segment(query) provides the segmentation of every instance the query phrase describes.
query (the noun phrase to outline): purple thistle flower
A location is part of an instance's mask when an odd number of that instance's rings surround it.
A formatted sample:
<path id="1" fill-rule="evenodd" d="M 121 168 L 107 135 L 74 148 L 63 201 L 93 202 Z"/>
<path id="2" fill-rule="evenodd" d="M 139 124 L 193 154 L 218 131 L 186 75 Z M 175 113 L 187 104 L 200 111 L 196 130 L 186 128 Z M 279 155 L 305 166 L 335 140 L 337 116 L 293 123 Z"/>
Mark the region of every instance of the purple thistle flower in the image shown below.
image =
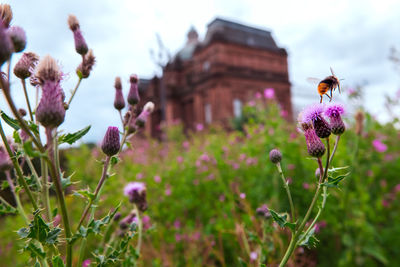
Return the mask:
<path id="1" fill-rule="evenodd" d="M 20 59 L 16 64 L 14 68 L 14 73 L 18 78 L 23 79 L 29 78 L 31 76 L 33 68 L 35 67 L 39 59 L 39 58 L 35 53 L 29 52 L 25 52 L 27 53 L 23 53 L 22 57 Z"/>
<path id="2" fill-rule="evenodd" d="M 120 142 L 119 131 L 117 127 L 110 126 L 107 130 L 105 135 L 101 146 L 102 150 L 106 155 L 111 156 L 117 154 L 120 148 Z"/>
<path id="3" fill-rule="evenodd" d="M 12 162 L 8 154 L 8 153 L 5 148 L 5 147 L 0 146 L 0 171 L 5 171 L 11 169 L 13 165 L 12 166 Z"/>
<path id="4" fill-rule="evenodd" d="M 79 21 L 77 19 L 74 15 L 69 15 L 68 20 L 68 24 L 74 36 L 75 48 L 78 54 L 82 55 L 83 57 L 88 51 L 88 47 L 80 29 Z"/>
<path id="5" fill-rule="evenodd" d="M 137 75 L 133 74 L 130 77 L 130 90 L 128 94 L 127 100 L 130 105 L 136 105 L 140 100 L 138 88 L 138 79 Z"/>
<path id="6" fill-rule="evenodd" d="M 325 111 L 325 115 L 330 118 L 330 126 L 333 134 L 337 135 L 341 135 L 345 130 L 345 126 L 342 120 L 341 115 L 342 113 L 343 115 L 345 111 L 343 105 L 339 104 L 329 104 Z"/>
<path id="7" fill-rule="evenodd" d="M 129 214 L 120 221 L 119 225 L 122 230 L 123 230 L 127 229 L 129 225 L 133 222 L 136 217 L 136 213 L 134 212 L 132 212 Z"/>
<path id="8" fill-rule="evenodd" d="M 118 110 L 122 110 L 125 106 L 125 102 L 123 97 L 122 86 L 120 77 L 116 77 L 115 82 L 115 87 L 116 91 L 115 94 L 114 107 Z"/>
<path id="9" fill-rule="evenodd" d="M 322 157 L 325 152 L 325 147 L 324 145 L 317 135 L 311 124 L 307 123 L 302 123 L 301 126 L 304 132 L 305 138 L 306 138 L 307 150 L 309 154 L 310 155 L 318 158 Z"/>
<path id="10" fill-rule="evenodd" d="M 147 209 L 146 194 L 146 187 L 144 183 L 140 182 L 129 182 L 124 188 L 124 195 L 128 196 L 131 203 L 135 203 L 138 206 L 139 210 L 144 211 Z"/>
<path id="11" fill-rule="evenodd" d="M 279 163 L 282 159 L 282 155 L 280 151 L 277 149 L 272 149 L 269 154 L 270 160 L 271 162 L 275 164 Z"/>
<path id="12" fill-rule="evenodd" d="M 6 29 L 3 23 L 0 20 L 0 67 L 9 59 L 13 51 L 13 45 L 12 41 L 10 37 L 7 33 Z"/>
<path id="13" fill-rule="evenodd" d="M 263 205 L 257 208 L 256 210 L 256 214 L 261 217 L 265 219 L 267 219 L 271 217 L 271 215 L 269 211 L 268 206 L 265 204 L 263 204 Z"/>
<path id="14" fill-rule="evenodd" d="M 59 126 L 64 121 L 65 115 L 65 110 L 64 106 L 63 101 L 64 94 L 63 93 L 59 82 L 51 81 L 45 81 L 42 87 L 42 96 L 36 111 L 36 118 L 44 127 L 49 128 L 55 128 Z"/>
<path id="15" fill-rule="evenodd" d="M 318 103 L 310 106 L 305 109 L 302 113 L 302 121 L 303 123 L 307 123 L 311 122 L 313 124 L 315 131 L 316 135 L 320 138 L 327 138 L 331 134 L 331 130 L 329 125 L 322 115 L 324 111 L 325 107 L 323 104 Z"/>
<path id="16" fill-rule="evenodd" d="M 82 63 L 80 63 L 76 70 L 77 75 L 83 79 L 88 78 L 92 70 L 92 69 L 96 62 L 96 59 L 93 53 L 93 51 L 91 48 L 85 56 L 84 55 L 84 60 L 82 60 Z"/>
<path id="17" fill-rule="evenodd" d="M 7 32 L 13 44 L 14 50 L 16 52 L 20 52 L 24 50 L 26 46 L 26 34 L 23 28 L 22 28 L 18 26 L 11 26 L 13 27 L 8 28 Z"/>
<path id="18" fill-rule="evenodd" d="M 373 140 L 372 144 L 377 152 L 382 153 L 386 151 L 387 149 L 387 145 L 384 144 L 381 140 L 377 139 L 376 139 L 374 140 Z"/>
<path id="19" fill-rule="evenodd" d="M 154 111 L 154 104 L 151 102 L 147 102 L 143 108 L 143 110 L 136 119 L 135 124 L 139 127 L 141 128 L 144 127 L 145 124 L 149 115 Z"/>

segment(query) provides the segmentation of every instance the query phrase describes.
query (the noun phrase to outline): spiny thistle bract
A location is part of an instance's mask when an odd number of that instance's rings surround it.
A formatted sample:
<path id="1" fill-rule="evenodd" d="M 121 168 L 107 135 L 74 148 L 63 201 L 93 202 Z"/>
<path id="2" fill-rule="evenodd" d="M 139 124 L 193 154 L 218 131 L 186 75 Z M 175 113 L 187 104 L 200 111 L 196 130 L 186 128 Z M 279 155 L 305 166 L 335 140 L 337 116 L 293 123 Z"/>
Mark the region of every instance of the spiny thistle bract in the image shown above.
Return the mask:
<path id="1" fill-rule="evenodd" d="M 108 156 L 112 156 L 116 154 L 117 154 L 120 149 L 120 144 L 119 131 L 117 127 L 110 126 L 107 130 L 102 143 L 101 147 L 103 152 Z"/>

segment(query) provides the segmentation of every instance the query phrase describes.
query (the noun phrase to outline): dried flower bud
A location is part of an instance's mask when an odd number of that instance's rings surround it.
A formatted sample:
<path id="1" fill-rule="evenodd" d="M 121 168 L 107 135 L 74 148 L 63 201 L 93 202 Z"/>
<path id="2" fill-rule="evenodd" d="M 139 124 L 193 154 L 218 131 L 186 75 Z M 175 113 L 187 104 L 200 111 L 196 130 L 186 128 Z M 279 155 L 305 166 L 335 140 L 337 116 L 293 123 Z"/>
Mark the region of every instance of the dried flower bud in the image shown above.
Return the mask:
<path id="1" fill-rule="evenodd" d="M 362 134 L 364 126 L 364 112 L 360 110 L 355 114 L 356 125 L 356 129 L 355 130 L 356 134 L 360 136 Z"/>
<path id="2" fill-rule="evenodd" d="M 8 28 L 13 17 L 13 15 L 12 10 L 9 4 L 0 4 L 0 24 L 2 20 L 4 26 L 7 28 Z"/>
<path id="3" fill-rule="evenodd" d="M 130 182 L 125 186 L 124 191 L 124 195 L 128 196 L 131 203 L 135 203 L 138 206 L 139 210 L 144 211 L 147 209 L 146 194 L 146 187 L 144 183 L 138 182 Z"/>
<path id="4" fill-rule="evenodd" d="M 0 21 L 0 67 L 8 60 L 13 52 L 13 45 L 12 41 L 10 37 L 7 33 L 5 26 Z"/>
<path id="5" fill-rule="evenodd" d="M 72 30 L 70 31 L 75 31 L 79 29 L 80 29 L 80 28 L 79 22 L 75 15 L 70 14 L 68 17 L 68 20 L 67 20 L 69 28 Z"/>
<path id="6" fill-rule="evenodd" d="M 91 48 L 85 56 L 81 64 L 78 66 L 76 71 L 78 76 L 82 78 L 82 79 L 87 78 L 88 78 L 93 67 L 96 61 L 95 57 L 92 50 Z"/>
<path id="7" fill-rule="evenodd" d="M 46 55 L 43 59 L 40 60 L 35 70 L 35 77 L 38 81 L 40 85 L 43 85 L 45 81 L 49 81 L 58 82 L 61 80 L 62 75 L 59 67 L 56 61 L 50 55 Z"/>
<path id="8" fill-rule="evenodd" d="M 344 113 L 344 108 L 342 105 L 338 104 L 330 104 L 325 111 L 325 115 L 330 118 L 330 127 L 332 131 L 332 133 L 336 135 L 340 135 L 344 133 L 345 129 L 345 126 L 340 115 Z"/>
<path id="9" fill-rule="evenodd" d="M 8 28 L 7 32 L 11 39 L 13 44 L 14 50 L 14 52 L 20 52 L 24 50 L 26 46 L 26 35 L 24 29 L 18 26 L 13 26 L 9 28 Z"/>
<path id="10" fill-rule="evenodd" d="M 33 70 L 37 63 L 39 58 L 38 57 L 35 53 L 29 52 L 25 52 L 27 53 L 23 53 L 22 57 L 20 59 L 16 64 L 14 68 L 14 73 L 17 77 L 21 79 L 25 79 L 31 76 L 31 71 Z"/>
<path id="11" fill-rule="evenodd" d="M 5 147 L 1 146 L 0 149 L 0 171 L 5 171 L 11 169 L 13 165 L 8 153 Z"/>
<path id="12" fill-rule="evenodd" d="M 310 156 L 317 157 L 317 158 L 322 157 L 325 152 L 325 147 L 324 145 L 316 134 L 311 124 L 306 123 L 302 123 L 301 125 L 306 139 L 307 149 Z"/>
<path id="13" fill-rule="evenodd" d="M 125 106 L 125 102 L 123 97 L 122 86 L 120 77 L 116 77 L 115 82 L 115 87 L 116 91 L 115 94 L 114 107 L 118 110 L 122 110 Z"/>
<path id="14" fill-rule="evenodd" d="M 101 146 L 102 150 L 106 155 L 111 156 L 115 155 L 119 151 L 120 147 L 120 142 L 119 131 L 117 127 L 109 126 L 105 135 Z"/>
<path id="15" fill-rule="evenodd" d="M 136 119 L 135 122 L 136 125 L 141 128 L 144 127 L 145 124 L 147 120 L 149 115 L 154 111 L 154 103 L 152 102 L 147 102 L 144 107 L 142 111 Z"/>
<path id="16" fill-rule="evenodd" d="M 326 138 L 330 136 L 331 132 L 330 126 L 329 125 L 326 120 L 322 117 L 322 113 L 324 112 L 325 106 L 322 104 L 316 104 L 308 107 L 303 111 L 302 116 L 302 121 L 303 123 L 307 123 L 311 122 L 313 124 L 315 131 L 316 135 L 321 138 Z"/>
<path id="17" fill-rule="evenodd" d="M 130 77 L 130 91 L 129 91 L 127 100 L 130 105 L 134 105 L 138 103 L 140 100 L 138 88 L 138 79 L 137 75 L 133 74 Z"/>
<path id="18" fill-rule="evenodd" d="M 270 160 L 272 163 L 276 164 L 280 162 L 281 162 L 282 158 L 282 156 L 281 152 L 277 149 L 272 149 L 269 154 Z"/>
<path id="19" fill-rule="evenodd" d="M 59 126 L 64 120 L 65 116 L 65 109 L 63 103 L 63 92 L 59 83 L 54 81 L 45 81 L 42 87 L 42 96 L 36 111 L 36 118 L 44 127 L 49 128 L 55 128 Z"/>
<path id="20" fill-rule="evenodd" d="M 19 109 L 18 110 L 19 114 L 23 117 L 27 115 L 27 113 L 25 109 L 21 108 Z"/>
<path id="21" fill-rule="evenodd" d="M 257 208 L 256 210 L 256 214 L 264 219 L 267 219 L 271 217 L 271 215 L 268 208 L 266 204 L 263 204 L 263 205 Z"/>

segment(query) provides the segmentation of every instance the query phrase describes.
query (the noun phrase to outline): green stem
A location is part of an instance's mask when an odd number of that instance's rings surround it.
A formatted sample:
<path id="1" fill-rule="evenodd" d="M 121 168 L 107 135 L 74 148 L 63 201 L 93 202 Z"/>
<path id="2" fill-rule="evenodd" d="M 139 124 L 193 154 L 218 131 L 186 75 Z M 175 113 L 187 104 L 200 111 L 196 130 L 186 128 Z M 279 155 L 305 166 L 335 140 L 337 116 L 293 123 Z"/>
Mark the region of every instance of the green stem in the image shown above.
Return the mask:
<path id="1" fill-rule="evenodd" d="M 26 155 L 25 158 L 28 165 L 37 184 L 38 184 L 39 190 L 42 190 L 42 186 L 40 181 L 39 178 L 39 177 L 31 160 L 29 156 Z"/>
<path id="2" fill-rule="evenodd" d="M 67 103 L 67 107 L 69 107 L 75 94 L 76 94 L 76 92 L 82 80 L 82 78 L 79 78 L 79 79 L 74 89 L 73 90 L 71 95 L 70 98 Z"/>
<path id="3" fill-rule="evenodd" d="M 29 98 L 26 87 L 26 83 L 25 79 L 21 79 L 21 81 L 23 88 L 24 93 L 27 106 L 31 121 L 33 122 L 34 121 L 33 116 L 33 115 L 30 103 Z"/>
<path id="4" fill-rule="evenodd" d="M 136 250 L 137 255 L 140 255 L 140 251 L 142 242 L 142 234 L 143 230 L 142 219 L 140 216 L 140 213 L 138 208 L 136 204 L 134 204 L 134 210 L 135 208 L 138 224 L 138 241 L 137 245 Z M 247 245 L 248 247 L 248 244 Z"/>
<path id="5" fill-rule="evenodd" d="M 80 248 L 79 250 L 79 254 L 78 265 L 76 266 L 82 266 L 83 260 L 84 260 L 86 244 L 87 244 L 87 239 L 85 238 L 83 238 L 81 242 Z"/>
<path id="6" fill-rule="evenodd" d="M 40 159 L 41 164 L 42 184 L 43 185 L 41 193 L 42 200 L 47 216 L 48 221 L 52 221 L 52 215 L 50 203 L 49 194 L 48 172 L 48 168 L 43 158 Z"/>
<path id="7" fill-rule="evenodd" d="M 327 152 L 326 156 L 327 155 L 325 168 L 323 176 L 323 178 L 322 182 L 324 182 L 327 176 L 330 160 L 330 146 L 329 137 L 326 138 L 327 146 Z"/>
<path id="8" fill-rule="evenodd" d="M 289 200 L 291 212 L 292 222 L 295 222 L 295 211 L 291 194 L 289 186 L 286 180 L 281 167 L 280 163 L 279 161 L 276 165 L 278 169 L 278 171 L 281 176 L 282 181 L 284 186 Z"/>
<path id="9" fill-rule="evenodd" d="M 340 140 L 341 135 L 337 135 L 336 138 L 335 144 L 331 155 L 330 154 L 329 163 L 330 164 L 335 154 L 336 150 L 338 146 L 338 144 Z"/>
<path id="10" fill-rule="evenodd" d="M 19 184 L 20 183 L 21 184 L 28 195 L 28 197 L 30 200 L 32 204 L 34 209 L 37 210 L 38 206 L 27 183 L 23 175 L 23 173 L 19 164 L 11 149 L 7 139 L 4 132 L 2 125 L 0 120 L 0 134 L 2 139 L 10 158 L 11 158 L 12 162 L 17 174 Z"/>
<path id="11" fill-rule="evenodd" d="M 17 208 L 19 212 L 27 224 L 29 224 L 29 222 L 28 217 L 27 217 L 20 200 L 19 196 L 20 195 L 16 192 L 15 187 L 11 178 L 10 173 L 9 171 L 6 171 L 6 178 L 12 193 L 14 197 L 16 202 Z"/>

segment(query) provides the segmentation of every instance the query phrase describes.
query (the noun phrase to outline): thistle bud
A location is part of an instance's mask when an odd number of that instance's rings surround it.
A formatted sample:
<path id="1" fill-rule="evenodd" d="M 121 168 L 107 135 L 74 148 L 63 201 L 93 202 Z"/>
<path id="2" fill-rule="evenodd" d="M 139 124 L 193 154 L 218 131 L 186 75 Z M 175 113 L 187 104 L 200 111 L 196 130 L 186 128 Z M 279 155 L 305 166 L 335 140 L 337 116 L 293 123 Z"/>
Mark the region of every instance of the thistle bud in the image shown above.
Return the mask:
<path id="1" fill-rule="evenodd" d="M 270 160 L 271 162 L 275 164 L 280 163 L 282 159 L 282 155 L 280 151 L 277 149 L 272 149 L 269 154 Z"/>
<path id="2" fill-rule="evenodd" d="M 142 111 L 136 119 L 135 124 L 140 128 L 144 127 L 145 124 L 147 120 L 149 115 L 154 111 L 154 103 L 150 102 L 147 102 L 144 107 Z"/>
<path id="3" fill-rule="evenodd" d="M 119 212 L 118 212 L 114 215 L 113 219 L 115 222 L 119 221 L 121 217 L 121 213 Z"/>
<path id="4" fill-rule="evenodd" d="M 124 191 L 124 195 L 128 196 L 130 202 L 135 204 L 138 206 L 139 210 L 144 211 L 147 209 L 146 194 L 146 187 L 144 183 L 138 182 L 130 182 L 125 186 Z"/>
<path id="5" fill-rule="evenodd" d="M 17 26 L 13 26 L 9 28 L 8 28 L 7 32 L 13 44 L 14 50 L 14 52 L 20 52 L 24 50 L 26 46 L 26 35 L 24 30 L 23 29 L 23 28 Z"/>
<path id="6" fill-rule="evenodd" d="M 325 111 L 325 115 L 330 118 L 330 127 L 332 131 L 333 134 L 337 135 L 341 135 L 345 130 L 345 126 L 340 115 L 344 113 L 344 108 L 342 105 L 338 104 L 330 104 Z"/>
<path id="7" fill-rule="evenodd" d="M 0 171 L 4 171 L 9 170 L 11 169 L 13 165 L 8 153 L 7 152 L 5 148 L 6 147 L 1 146 L 0 149 Z"/>
<path id="8" fill-rule="evenodd" d="M 20 59 L 16 64 L 14 68 L 14 73 L 18 78 L 23 79 L 29 78 L 31 75 L 31 71 L 33 70 L 37 63 L 39 58 L 38 57 L 35 53 L 29 52 L 25 52 L 27 53 L 23 53 L 22 57 Z"/>
<path id="9" fill-rule="evenodd" d="M 123 230 L 127 229 L 129 225 L 133 222 L 136 217 L 136 213 L 135 212 L 131 212 L 131 213 L 122 219 L 119 224 L 121 229 Z"/>
<path id="10" fill-rule="evenodd" d="M 88 78 L 94 65 L 96 61 L 94 54 L 93 56 L 93 51 L 90 49 L 86 55 L 85 55 L 83 60 L 81 64 L 78 66 L 76 71 L 78 76 L 83 79 L 86 78 Z"/>
<path id="11" fill-rule="evenodd" d="M 5 26 L 0 22 L 0 67 L 9 59 L 13 51 L 13 44 L 11 39 L 9 35 L 7 34 Z"/>
<path id="12" fill-rule="evenodd" d="M 47 81 L 59 82 L 61 79 L 62 74 L 61 73 L 60 69 L 57 63 L 51 56 L 47 55 L 41 60 L 40 60 L 36 68 L 35 74 L 35 78 L 37 79 L 39 84 L 42 85 Z"/>
<path id="13" fill-rule="evenodd" d="M 74 36 L 75 48 L 78 54 L 82 55 L 83 57 L 88 51 L 88 47 L 80 29 L 79 21 L 77 19 L 74 15 L 69 15 L 68 19 L 68 23 L 69 27 L 73 33 Z"/>
<path id="14" fill-rule="evenodd" d="M 63 93 L 59 82 L 49 81 L 45 81 L 42 87 L 42 96 L 36 111 L 36 118 L 44 127 L 49 128 L 55 128 L 59 126 L 64 120 L 65 116 L 65 109 L 63 103 Z"/>
<path id="15" fill-rule="evenodd" d="M 122 110 L 125 106 L 125 102 L 123 96 L 121 81 L 120 77 L 116 77 L 115 82 L 115 88 L 116 90 L 115 94 L 114 107 L 118 110 Z"/>
<path id="16" fill-rule="evenodd" d="M 263 205 L 257 208 L 256 210 L 256 214 L 264 219 L 267 219 L 271 217 L 271 215 L 268 208 L 266 204 L 263 204 Z"/>
<path id="17" fill-rule="evenodd" d="M 19 110 L 18 108 L 18 113 L 23 117 L 27 115 L 27 113 L 25 109 L 21 108 Z"/>
<path id="18" fill-rule="evenodd" d="M 103 152 L 107 155 L 110 156 L 117 154 L 120 148 L 120 142 L 119 131 L 117 127 L 109 126 L 103 140 L 101 147 Z"/>
<path id="19" fill-rule="evenodd" d="M 302 115 L 302 119 L 303 123 L 307 123 L 311 122 L 312 123 L 315 130 L 316 135 L 320 138 L 326 138 L 330 136 L 331 132 L 330 126 L 329 125 L 325 119 L 323 118 L 322 114 L 325 108 L 324 105 L 320 104 L 316 104 L 308 107 L 303 111 Z"/>
<path id="20" fill-rule="evenodd" d="M 307 150 L 310 156 L 316 157 L 318 158 L 322 157 L 325 152 L 325 146 L 317 135 L 311 124 L 306 123 L 302 123 L 301 126 L 304 132 L 305 138 L 306 138 Z"/>
<path id="21" fill-rule="evenodd" d="M 13 17 L 12 9 L 11 8 L 9 4 L 0 4 L 0 23 L 2 22 L 5 27 L 8 28 Z"/>
<path id="22" fill-rule="evenodd" d="M 140 100 L 138 89 L 138 79 L 137 75 L 133 74 L 130 77 L 130 91 L 129 91 L 127 100 L 130 105 L 134 105 L 137 104 Z"/>

